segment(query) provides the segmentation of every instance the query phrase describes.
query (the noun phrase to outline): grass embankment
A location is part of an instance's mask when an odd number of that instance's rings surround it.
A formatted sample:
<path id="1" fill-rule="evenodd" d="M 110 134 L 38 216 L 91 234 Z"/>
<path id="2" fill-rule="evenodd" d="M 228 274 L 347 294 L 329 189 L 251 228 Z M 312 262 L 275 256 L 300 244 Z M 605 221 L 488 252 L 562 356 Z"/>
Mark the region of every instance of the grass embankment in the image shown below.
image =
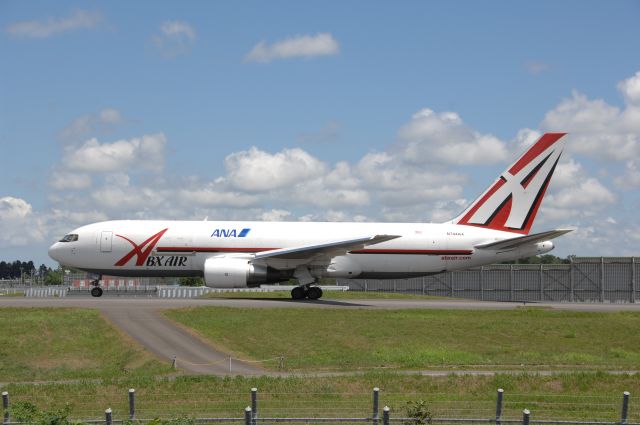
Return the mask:
<path id="1" fill-rule="evenodd" d="M 261 417 L 368 417 L 371 413 L 371 391 L 374 386 L 380 387 L 380 407 L 388 405 L 396 417 L 403 415 L 407 401 L 426 400 L 434 417 L 492 418 L 495 414 L 495 399 L 497 387 L 505 389 L 503 417 L 520 419 L 524 408 L 532 410 L 532 419 L 619 420 L 623 389 L 640 395 L 640 380 L 636 376 L 581 373 L 552 376 L 519 375 L 430 377 L 398 375 L 391 373 L 369 373 L 361 376 L 307 378 L 303 377 L 281 378 L 241 378 L 179 377 L 174 380 L 132 379 L 125 382 L 31 385 L 11 385 L 2 389 L 10 392 L 12 402 L 29 401 L 46 410 L 53 410 L 69 403 L 73 418 L 104 418 L 104 409 L 112 407 L 116 419 L 126 418 L 128 412 L 127 393 L 129 388 L 136 388 L 138 418 L 166 417 L 185 415 L 192 417 L 241 417 L 243 408 L 250 404 L 250 388 L 258 387 L 259 412 Z M 640 418 L 632 397 L 629 422 L 637 422 Z"/>
<path id="2" fill-rule="evenodd" d="M 116 420 L 127 417 L 127 390 L 136 387 L 138 418 L 186 415 L 193 417 L 239 417 L 250 401 L 249 388 L 258 387 L 261 416 L 356 417 L 370 416 L 372 387 L 381 388 L 381 406 L 390 405 L 393 415 L 400 415 L 408 401 L 427 400 L 435 417 L 468 417 L 491 418 L 495 413 L 495 389 L 505 388 L 505 417 L 520 418 L 523 407 L 531 410 L 533 419 L 619 420 L 622 391 L 632 392 L 630 422 L 640 421 L 639 409 L 635 409 L 635 395 L 640 393 L 640 376 L 610 375 L 594 372 L 561 373 L 553 376 L 521 375 L 430 377 L 398 374 L 387 371 L 369 371 L 364 375 L 331 377 L 245 378 L 179 377 L 172 379 L 156 378 L 169 370 L 103 321 L 95 311 L 64 309 L 0 309 L 3 330 L 0 334 L 0 382 L 102 378 L 100 382 L 88 381 L 51 384 L 9 384 L 1 389 L 9 391 L 12 402 L 29 401 L 46 410 L 56 410 L 70 403 L 72 418 L 103 418 L 106 407 L 113 407 Z M 408 369 L 470 367 L 469 361 L 487 368 L 509 367 L 516 360 L 537 361 L 542 359 L 546 369 L 566 365 L 584 367 L 637 368 L 639 314 L 627 313 L 606 314 L 557 312 L 541 310 L 493 311 L 290 309 L 258 309 L 204 308 L 167 313 L 231 350 L 259 360 L 284 351 L 288 370 L 357 369 L 361 362 L 366 367 L 391 366 Z"/>
<path id="3" fill-rule="evenodd" d="M 0 316 L 0 382 L 71 379 L 76 378 L 106 378 L 143 375 L 145 376 L 170 372 L 169 368 L 113 329 L 96 311 L 71 309 L 46 309 L 1 308 Z"/>
<path id="4" fill-rule="evenodd" d="M 640 365 L 640 313 L 600 313 L 566 312 L 538 309 L 521 309 L 504 311 L 414 310 L 293 309 L 289 308 L 263 309 L 240 309 L 220 307 L 204 307 L 168 311 L 164 313 L 171 319 L 193 329 L 213 344 L 238 356 L 257 360 L 270 358 L 283 353 L 286 358 L 286 368 L 291 371 L 352 370 L 379 368 L 410 369 L 520 369 L 525 370 L 546 369 L 637 369 Z"/>

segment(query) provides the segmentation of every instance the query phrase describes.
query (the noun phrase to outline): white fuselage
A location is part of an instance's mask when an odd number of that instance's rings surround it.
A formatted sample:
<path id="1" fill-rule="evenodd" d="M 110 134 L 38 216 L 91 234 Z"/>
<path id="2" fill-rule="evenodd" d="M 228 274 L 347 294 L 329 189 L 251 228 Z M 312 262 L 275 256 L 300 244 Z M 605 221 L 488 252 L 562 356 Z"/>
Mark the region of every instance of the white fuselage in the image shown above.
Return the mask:
<path id="1" fill-rule="evenodd" d="M 513 238 L 513 233 L 465 225 L 412 223 L 259 222 L 219 221 L 142 221 L 126 220 L 101 222 L 81 227 L 73 231 L 77 240 L 55 243 L 49 250 L 50 256 L 65 265 L 98 274 L 122 276 L 203 276 L 205 260 L 214 257 L 245 257 L 250 260 L 254 254 L 271 250 L 328 243 L 332 241 L 374 235 L 398 235 L 398 238 L 334 256 L 320 255 L 310 263 L 306 262 L 313 277 L 364 278 L 405 278 L 426 275 L 526 257 L 550 251 L 554 247 L 550 241 L 505 251 L 483 250 L 473 248 L 478 244 Z M 302 261 L 295 259 L 267 259 L 255 261 L 279 270 L 294 270 Z"/>

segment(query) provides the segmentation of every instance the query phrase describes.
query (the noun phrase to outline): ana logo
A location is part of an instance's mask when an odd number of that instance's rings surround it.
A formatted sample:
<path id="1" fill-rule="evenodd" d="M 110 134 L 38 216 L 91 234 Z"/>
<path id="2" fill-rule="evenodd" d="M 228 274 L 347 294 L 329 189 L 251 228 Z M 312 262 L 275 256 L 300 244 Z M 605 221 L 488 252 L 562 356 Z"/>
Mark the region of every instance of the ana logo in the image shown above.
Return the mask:
<path id="1" fill-rule="evenodd" d="M 115 235 L 129 242 L 133 246 L 132 250 L 115 263 L 115 266 L 123 266 L 129 262 L 136 255 L 136 259 L 135 266 L 142 266 L 149 256 L 160 239 L 169 228 L 165 228 L 147 239 L 138 245 L 130 239 L 124 236 L 117 234 Z"/>
<path id="2" fill-rule="evenodd" d="M 232 229 L 228 229 L 218 228 L 220 229 L 215 229 L 211 235 L 211 237 L 216 237 L 220 238 L 222 237 L 226 238 L 233 237 L 242 238 L 246 237 L 251 229 L 249 228 L 245 228 L 240 230 Z"/>

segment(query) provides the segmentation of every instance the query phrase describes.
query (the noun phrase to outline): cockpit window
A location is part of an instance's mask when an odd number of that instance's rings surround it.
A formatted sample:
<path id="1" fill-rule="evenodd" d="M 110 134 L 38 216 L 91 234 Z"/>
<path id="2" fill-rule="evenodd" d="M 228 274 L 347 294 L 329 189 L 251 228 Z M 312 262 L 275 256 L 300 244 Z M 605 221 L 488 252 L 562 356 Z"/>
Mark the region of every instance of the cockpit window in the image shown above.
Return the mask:
<path id="1" fill-rule="evenodd" d="M 59 242 L 70 242 L 77 241 L 78 239 L 78 235 L 76 234 L 68 234 L 64 236 Z"/>

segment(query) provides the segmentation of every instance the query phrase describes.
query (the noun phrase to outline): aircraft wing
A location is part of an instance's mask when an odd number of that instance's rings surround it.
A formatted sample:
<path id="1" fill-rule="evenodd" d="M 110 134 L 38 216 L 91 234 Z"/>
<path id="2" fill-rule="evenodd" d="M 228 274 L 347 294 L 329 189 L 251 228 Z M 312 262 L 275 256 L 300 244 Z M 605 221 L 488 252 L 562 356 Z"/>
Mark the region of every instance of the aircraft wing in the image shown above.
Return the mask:
<path id="1" fill-rule="evenodd" d="M 395 239 L 401 237 L 398 235 L 376 235 L 365 237 L 338 241 L 319 244 L 280 249 L 262 252 L 255 254 L 254 259 L 279 259 L 302 260 L 308 259 L 310 260 L 319 255 L 335 256 L 339 255 L 343 255 L 353 250 L 361 249 L 367 246 Z"/>
<path id="2" fill-rule="evenodd" d="M 479 244 L 474 246 L 477 249 L 506 250 L 517 248 L 519 247 L 553 239 L 560 236 L 575 230 L 572 228 L 570 229 L 560 229 L 542 232 L 498 241 Z"/>

